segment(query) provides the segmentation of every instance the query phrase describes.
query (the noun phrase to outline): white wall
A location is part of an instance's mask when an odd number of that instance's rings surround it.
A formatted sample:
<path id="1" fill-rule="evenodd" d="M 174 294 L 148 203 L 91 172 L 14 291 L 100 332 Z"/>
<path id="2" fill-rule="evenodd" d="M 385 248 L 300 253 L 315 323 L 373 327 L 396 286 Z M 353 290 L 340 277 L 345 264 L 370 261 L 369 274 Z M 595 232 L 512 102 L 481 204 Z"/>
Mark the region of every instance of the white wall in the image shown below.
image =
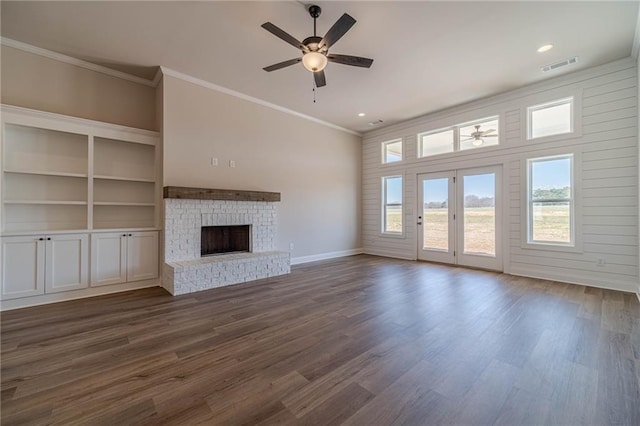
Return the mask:
<path id="1" fill-rule="evenodd" d="M 360 179 L 361 137 L 188 82 L 165 74 L 163 80 L 163 97 L 164 185 L 280 192 L 282 200 L 278 205 L 278 231 L 277 250 L 289 250 L 289 243 L 294 243 L 292 259 L 360 249 Z M 219 165 L 213 168 L 210 163 L 211 156 L 218 158 Z M 235 161 L 235 169 L 228 166 L 229 160 Z"/>
<path id="2" fill-rule="evenodd" d="M 490 165 L 501 165 L 503 169 L 503 208 L 502 241 L 505 272 L 515 274 L 631 291 L 636 291 L 638 284 L 638 150 L 637 68 L 636 61 L 629 58 L 585 71 L 569 74 L 489 98 L 418 118 L 365 134 L 363 144 L 363 248 L 368 253 L 411 259 L 417 258 L 417 175 L 421 173 Z M 581 172 L 576 183 L 577 231 L 583 243 L 577 252 L 526 249 L 522 247 L 522 223 L 524 211 L 523 158 L 575 151 Z M 501 115 L 501 145 L 422 159 L 417 159 L 417 133 L 452 125 L 493 115 Z M 564 97 L 574 95 L 581 106 L 577 108 L 577 134 L 550 142 L 526 141 L 524 129 L 524 110 L 527 106 Z M 405 235 L 402 239 L 381 236 L 381 176 L 404 175 Z M 381 165 L 381 142 L 401 137 L 404 141 L 405 157 L 404 162 Z M 598 258 L 605 259 L 605 266 L 595 265 Z"/>

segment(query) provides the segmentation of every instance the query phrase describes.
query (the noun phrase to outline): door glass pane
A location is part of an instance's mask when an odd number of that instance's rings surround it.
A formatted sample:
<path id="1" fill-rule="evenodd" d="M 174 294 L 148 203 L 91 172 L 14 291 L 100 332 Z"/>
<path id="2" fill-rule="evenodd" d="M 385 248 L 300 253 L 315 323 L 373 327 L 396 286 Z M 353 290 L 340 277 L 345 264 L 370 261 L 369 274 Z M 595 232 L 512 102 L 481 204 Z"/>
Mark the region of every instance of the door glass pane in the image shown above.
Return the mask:
<path id="1" fill-rule="evenodd" d="M 449 249 L 448 193 L 448 178 L 439 178 L 437 179 L 427 179 L 423 181 L 423 234 L 424 238 L 423 243 L 423 249 L 448 251 Z"/>
<path id="2" fill-rule="evenodd" d="M 464 253 L 490 255 L 495 256 L 496 217 L 495 206 L 495 173 L 486 173 L 488 174 L 470 175 L 464 176 L 464 214 L 463 218 L 464 222 L 463 249 Z"/>

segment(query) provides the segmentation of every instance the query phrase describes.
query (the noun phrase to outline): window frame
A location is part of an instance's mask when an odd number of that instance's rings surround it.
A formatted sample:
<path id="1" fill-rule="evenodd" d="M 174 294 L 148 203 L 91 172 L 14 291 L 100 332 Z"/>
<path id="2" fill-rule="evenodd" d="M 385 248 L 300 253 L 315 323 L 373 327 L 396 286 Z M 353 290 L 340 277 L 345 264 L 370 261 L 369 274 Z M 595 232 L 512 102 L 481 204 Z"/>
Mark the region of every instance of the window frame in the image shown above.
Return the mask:
<path id="1" fill-rule="evenodd" d="M 449 155 L 458 154 L 462 152 L 472 152 L 477 149 L 499 149 L 502 145 L 502 138 L 503 114 L 496 114 L 462 122 L 449 126 L 416 133 L 417 141 L 417 159 L 424 159 Z M 498 135 L 497 144 L 485 146 L 480 146 L 476 148 L 461 150 L 460 147 L 461 140 L 460 133 L 461 128 L 493 120 L 497 120 L 498 124 L 497 129 Z M 452 151 L 444 153 L 423 156 L 423 143 L 422 138 L 421 137 L 444 132 L 453 130 L 453 138 Z"/>
<path id="2" fill-rule="evenodd" d="M 404 237 L 405 231 L 404 208 L 405 201 L 404 186 L 405 185 L 404 178 L 403 174 L 384 176 L 381 179 L 382 188 L 381 189 L 381 236 L 400 238 Z M 394 206 L 400 206 L 401 210 L 401 232 L 387 231 L 387 221 L 386 210 L 389 205 Z M 394 178 L 401 178 L 401 201 L 399 204 L 395 203 L 387 204 L 387 179 L 391 179 Z"/>
<path id="3" fill-rule="evenodd" d="M 580 198 L 581 190 L 581 152 L 577 150 L 555 150 L 533 156 L 524 154 L 521 158 L 522 165 L 521 188 L 525 189 L 521 193 L 522 206 L 521 211 L 521 248 L 554 251 L 582 253 L 582 234 L 581 230 L 582 222 L 581 211 L 582 211 Z M 532 239 L 533 228 L 532 223 L 532 193 L 531 164 L 537 161 L 566 158 L 571 158 L 571 195 L 570 202 L 571 210 L 570 214 L 571 242 L 567 243 L 538 241 Z"/>
<path id="4" fill-rule="evenodd" d="M 569 137 L 576 133 L 576 101 L 577 97 L 574 94 L 550 101 L 540 103 L 526 107 L 526 141 L 543 141 Z M 566 104 L 568 100 L 570 107 L 570 113 L 569 122 L 570 131 L 561 133 L 556 133 L 543 136 L 533 137 L 533 113 L 544 109 Z"/>
<path id="5" fill-rule="evenodd" d="M 381 153 L 382 165 L 388 165 L 397 163 L 401 163 L 405 158 L 405 150 L 403 138 L 397 138 L 395 139 L 389 140 L 381 142 Z M 401 158 L 398 160 L 390 162 L 386 161 L 387 153 L 387 146 L 394 143 L 397 143 L 400 142 L 402 149 Z"/>

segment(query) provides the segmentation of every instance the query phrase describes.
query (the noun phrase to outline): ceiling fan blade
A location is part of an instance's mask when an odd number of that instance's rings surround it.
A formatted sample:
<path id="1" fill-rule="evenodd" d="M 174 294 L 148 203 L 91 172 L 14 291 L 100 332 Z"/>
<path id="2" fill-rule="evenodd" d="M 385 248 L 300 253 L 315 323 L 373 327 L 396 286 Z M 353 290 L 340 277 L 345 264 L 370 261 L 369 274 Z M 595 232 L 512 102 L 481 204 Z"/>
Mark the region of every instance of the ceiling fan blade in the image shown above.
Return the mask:
<path id="1" fill-rule="evenodd" d="M 477 139 L 473 137 L 470 137 L 470 138 L 462 140 L 461 141 L 461 142 L 465 142 L 475 140 Z"/>
<path id="2" fill-rule="evenodd" d="M 317 87 L 322 87 L 326 85 L 326 81 L 324 72 L 322 69 L 321 71 L 315 72 L 313 73 L 316 86 Z"/>
<path id="3" fill-rule="evenodd" d="M 482 138 L 497 137 L 499 136 L 496 134 L 492 134 L 494 135 L 483 135 Z"/>
<path id="4" fill-rule="evenodd" d="M 345 13 L 340 17 L 328 31 L 320 42 L 318 46 L 319 49 L 325 47 L 329 48 L 339 40 L 356 22 L 354 18 L 349 15 Z"/>
<path id="5" fill-rule="evenodd" d="M 266 22 L 260 26 L 277 37 L 297 48 L 303 51 L 308 51 L 308 48 L 303 44 L 292 36 L 286 32 L 270 22 Z"/>
<path id="6" fill-rule="evenodd" d="M 490 129 L 482 132 L 483 134 L 487 134 L 493 132 L 495 132 L 495 129 Z"/>
<path id="7" fill-rule="evenodd" d="M 274 64 L 263 68 L 263 70 L 269 72 L 284 68 L 293 65 L 302 61 L 302 59 L 300 58 L 296 58 L 294 59 L 293 59 Z"/>
<path id="8" fill-rule="evenodd" d="M 373 59 L 347 55 L 331 54 L 326 56 L 329 61 L 341 64 L 361 67 L 368 68 L 373 64 Z"/>

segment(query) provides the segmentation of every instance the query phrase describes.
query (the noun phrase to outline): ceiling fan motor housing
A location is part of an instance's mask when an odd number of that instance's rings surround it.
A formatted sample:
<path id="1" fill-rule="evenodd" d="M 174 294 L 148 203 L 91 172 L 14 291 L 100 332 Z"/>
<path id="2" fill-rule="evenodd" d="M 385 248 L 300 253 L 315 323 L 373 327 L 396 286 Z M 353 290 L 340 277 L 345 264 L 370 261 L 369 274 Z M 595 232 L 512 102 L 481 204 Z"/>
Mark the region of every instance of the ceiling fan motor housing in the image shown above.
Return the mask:
<path id="1" fill-rule="evenodd" d="M 309 5 L 308 11 L 311 16 L 311 17 L 315 19 L 319 17 L 321 13 L 321 9 L 319 6 L 315 5 L 311 5 L 310 7 Z"/>
<path id="2" fill-rule="evenodd" d="M 306 38 L 305 38 L 302 43 L 310 49 L 308 50 L 314 51 L 318 51 L 324 53 L 328 50 L 324 45 L 322 49 L 318 49 L 318 45 L 322 39 L 322 37 L 315 36 L 311 36 Z"/>

